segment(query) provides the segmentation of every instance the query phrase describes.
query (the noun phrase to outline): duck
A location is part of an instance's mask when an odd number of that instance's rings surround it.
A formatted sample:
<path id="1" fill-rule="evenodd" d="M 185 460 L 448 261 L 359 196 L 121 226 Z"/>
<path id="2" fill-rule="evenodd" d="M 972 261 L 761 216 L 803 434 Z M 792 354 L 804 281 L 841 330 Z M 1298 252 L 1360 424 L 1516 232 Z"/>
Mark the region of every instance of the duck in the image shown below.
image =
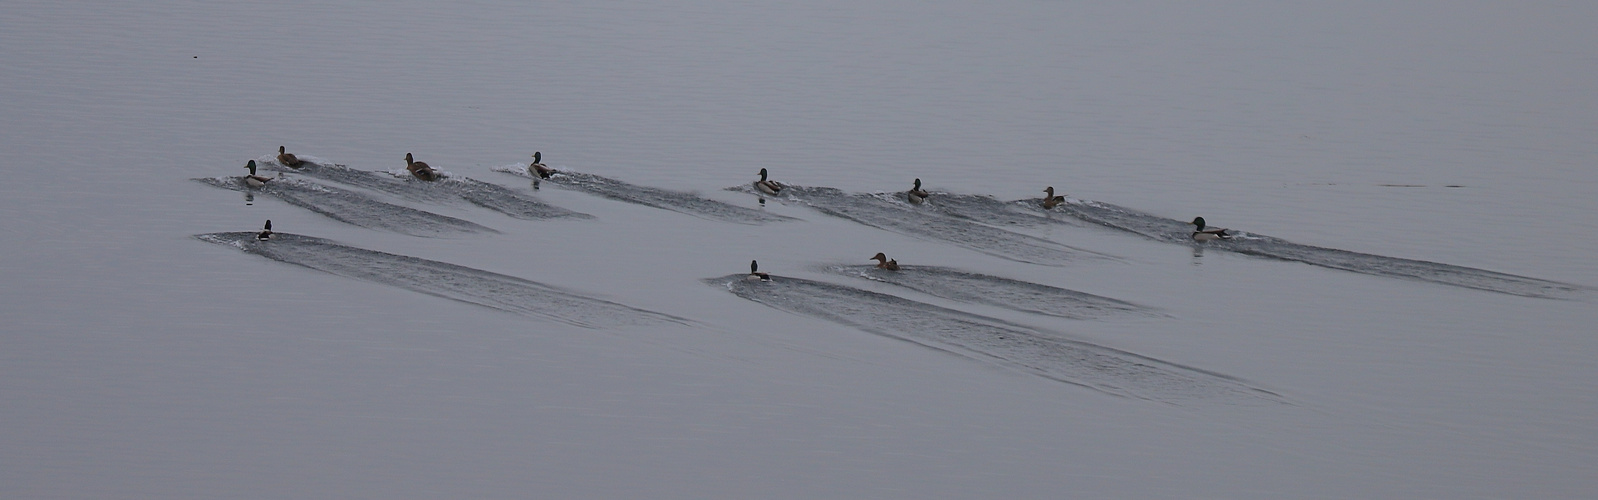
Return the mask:
<path id="1" fill-rule="evenodd" d="M 529 173 L 541 179 L 548 179 L 553 174 L 557 172 L 553 169 L 548 167 L 541 163 L 541 152 L 535 152 L 533 156 L 533 161 L 528 168 Z"/>
<path id="2" fill-rule="evenodd" d="M 252 188 L 260 188 L 273 179 L 272 177 L 257 175 L 257 166 L 255 160 L 248 160 L 246 167 L 250 173 L 243 178 L 246 185 Z"/>
<path id="3" fill-rule="evenodd" d="M 775 181 L 768 180 L 768 173 L 767 169 L 763 168 L 759 172 L 760 180 L 753 183 L 753 186 L 760 192 L 769 195 L 777 195 L 785 186 Z"/>
<path id="4" fill-rule="evenodd" d="M 1232 235 L 1227 234 L 1228 229 L 1222 228 L 1207 227 L 1206 222 L 1203 217 L 1197 217 L 1188 224 L 1196 226 L 1191 236 L 1193 240 L 1202 242 L 1220 239 L 1230 239 Z"/>
<path id="5" fill-rule="evenodd" d="M 768 282 L 772 280 L 768 273 L 758 272 L 758 264 L 756 260 L 752 260 L 750 267 L 751 272 L 744 278 L 749 281 L 757 281 Z"/>
<path id="6" fill-rule="evenodd" d="M 264 229 L 256 235 L 256 239 L 263 241 L 271 239 L 275 233 L 271 230 L 272 226 L 271 221 L 267 220 L 265 224 Z"/>
<path id="7" fill-rule="evenodd" d="M 298 159 L 294 154 L 286 153 L 286 150 L 284 146 L 280 146 L 279 153 L 276 158 L 279 163 L 290 168 L 300 168 L 304 162 Z"/>
<path id="8" fill-rule="evenodd" d="M 876 266 L 877 268 L 892 271 L 898 271 L 900 268 L 896 260 L 888 259 L 884 253 L 880 252 L 868 260 L 876 260 L 879 262 Z"/>
<path id="9" fill-rule="evenodd" d="M 921 180 L 918 178 L 914 180 L 914 187 L 907 192 L 907 198 L 910 204 L 918 205 L 924 202 L 929 197 L 929 193 L 921 189 Z"/>
<path id="10" fill-rule="evenodd" d="M 1050 186 L 1043 191 L 1047 194 L 1042 203 L 1043 208 L 1047 209 L 1051 209 L 1065 202 L 1065 196 L 1063 195 L 1056 196 L 1054 193 L 1054 188 Z"/>
<path id="11" fill-rule="evenodd" d="M 436 181 L 442 177 L 440 173 L 435 169 L 431 168 L 427 163 L 414 161 L 411 153 L 406 154 L 407 170 L 418 179 L 425 181 Z"/>

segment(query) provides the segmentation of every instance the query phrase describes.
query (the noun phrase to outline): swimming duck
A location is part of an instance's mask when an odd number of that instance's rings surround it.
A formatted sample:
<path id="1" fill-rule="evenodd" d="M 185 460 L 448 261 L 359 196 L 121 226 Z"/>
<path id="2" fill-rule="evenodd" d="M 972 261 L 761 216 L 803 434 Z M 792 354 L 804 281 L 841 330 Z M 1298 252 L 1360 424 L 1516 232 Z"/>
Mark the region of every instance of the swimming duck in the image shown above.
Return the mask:
<path id="1" fill-rule="evenodd" d="M 753 183 L 753 186 L 762 193 L 775 196 L 785 187 L 783 185 L 775 181 L 768 180 L 768 173 L 767 169 L 763 168 L 759 171 L 760 180 Z"/>
<path id="2" fill-rule="evenodd" d="M 418 179 L 425 181 L 435 181 L 442 177 L 438 170 L 431 168 L 427 163 L 414 161 L 411 153 L 406 154 L 407 170 Z"/>
<path id="3" fill-rule="evenodd" d="M 298 159 L 294 154 L 286 153 L 285 146 L 280 146 L 279 153 L 276 158 L 280 164 L 293 168 L 300 168 L 304 162 Z"/>
<path id="4" fill-rule="evenodd" d="M 1042 203 L 1043 208 L 1047 209 L 1051 209 L 1065 202 L 1065 195 L 1056 196 L 1054 193 L 1054 188 L 1050 186 L 1043 191 L 1047 194 Z"/>
<path id="5" fill-rule="evenodd" d="M 541 163 L 541 152 L 535 152 L 533 156 L 533 161 L 528 168 L 529 173 L 541 179 L 548 179 L 553 174 L 557 172 L 553 169 L 548 167 Z"/>
<path id="6" fill-rule="evenodd" d="M 271 229 L 272 225 L 270 220 L 267 220 L 264 227 L 263 231 L 262 231 L 256 235 L 256 239 L 262 241 L 271 239 L 274 234 Z"/>
<path id="7" fill-rule="evenodd" d="M 1207 228 L 1205 219 L 1201 217 L 1197 217 L 1189 224 L 1197 227 L 1191 236 L 1193 240 L 1202 242 L 1219 239 L 1230 239 L 1232 235 L 1227 234 L 1228 229 L 1224 228 Z"/>
<path id="8" fill-rule="evenodd" d="M 249 160 L 246 166 L 250 173 L 244 177 L 244 181 L 249 187 L 256 188 L 260 188 L 273 179 L 272 177 L 257 175 L 257 166 L 254 160 Z"/>
<path id="9" fill-rule="evenodd" d="M 908 191 L 907 196 L 909 203 L 914 204 L 921 204 L 929 196 L 928 192 L 921 189 L 921 182 L 918 177 L 914 182 L 914 187 Z"/>
<path id="10" fill-rule="evenodd" d="M 749 275 L 747 275 L 745 279 L 749 281 L 759 281 L 768 282 L 772 280 L 768 273 L 758 272 L 758 264 L 756 260 L 751 260 L 751 271 Z"/>
<path id="11" fill-rule="evenodd" d="M 898 271 L 900 268 L 896 260 L 889 260 L 884 253 L 880 252 L 870 259 L 879 261 L 876 267 L 882 269 L 893 271 Z"/>

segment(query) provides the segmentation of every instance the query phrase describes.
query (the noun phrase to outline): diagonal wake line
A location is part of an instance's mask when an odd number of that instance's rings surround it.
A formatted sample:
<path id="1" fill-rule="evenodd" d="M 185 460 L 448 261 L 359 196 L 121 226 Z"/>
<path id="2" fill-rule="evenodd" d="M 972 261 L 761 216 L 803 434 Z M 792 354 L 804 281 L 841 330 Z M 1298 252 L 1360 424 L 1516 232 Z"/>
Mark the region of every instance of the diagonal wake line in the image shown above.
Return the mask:
<path id="1" fill-rule="evenodd" d="M 249 231 L 195 235 L 202 241 L 228 246 L 276 261 L 297 265 L 340 276 L 383 284 L 526 316 L 553 320 L 593 329 L 626 326 L 645 326 L 667 324 L 692 324 L 687 319 L 637 308 L 520 278 L 442 262 L 346 246 L 325 239 L 277 232 L 270 240 L 262 241 Z"/>
<path id="2" fill-rule="evenodd" d="M 798 186 L 786 186 L 780 198 L 802 203 L 823 213 L 865 225 L 925 240 L 949 243 L 990 255 L 1018 262 L 1055 266 L 1086 258 L 1111 258 L 1115 257 L 988 225 L 963 218 L 952 217 L 935 210 L 925 210 L 890 198 L 894 194 L 850 194 L 834 188 Z M 758 195 L 747 185 L 728 189 Z"/>
<path id="3" fill-rule="evenodd" d="M 274 171 L 289 172 L 425 202 L 440 203 L 461 200 L 519 219 L 532 220 L 559 218 L 587 219 L 593 216 L 550 205 L 499 185 L 462 177 L 448 177 L 442 180 L 429 182 L 406 178 L 397 178 L 386 173 L 353 169 L 340 164 L 307 162 L 300 169 L 291 169 L 274 163 L 268 163 Z"/>
<path id="4" fill-rule="evenodd" d="M 260 193 L 276 197 L 286 202 L 342 222 L 366 228 L 383 230 L 414 236 L 431 237 L 498 232 L 490 228 L 468 221 L 380 201 L 359 193 L 292 178 L 276 178 L 258 190 L 247 187 L 240 176 L 220 178 L 198 178 L 192 180 L 216 187 L 247 193 Z"/>
<path id="5" fill-rule="evenodd" d="M 829 266 L 822 269 L 826 272 L 890 284 L 934 296 L 963 302 L 990 305 L 1019 311 L 1073 319 L 1094 319 L 1117 315 L 1154 315 L 1153 309 L 1129 302 L 1073 290 L 995 276 L 968 272 L 946 267 L 902 265 L 899 271 L 882 270 L 870 265 L 854 266 Z"/>
<path id="6" fill-rule="evenodd" d="M 1251 386 L 1236 378 L 1081 341 L 1067 339 L 995 319 L 856 288 L 796 278 L 774 277 L 771 282 L 751 281 L 738 274 L 703 280 L 709 285 L 726 287 L 734 295 L 781 310 L 821 318 L 873 333 L 1019 369 L 1047 378 L 1115 395 L 1178 404 L 1190 401 L 1223 401 L 1238 404 L 1287 404 L 1279 394 Z"/>
<path id="7" fill-rule="evenodd" d="M 1065 222 L 1047 215 L 1061 214 L 1080 221 L 1136 234 L 1158 241 L 1225 250 L 1265 258 L 1295 262 L 1369 275 L 1408 279 L 1532 298 L 1571 299 L 1591 289 L 1577 285 L 1449 264 L 1377 255 L 1301 244 L 1273 237 L 1249 233 L 1240 233 L 1232 239 L 1197 243 L 1190 238 L 1193 227 L 1182 221 L 1169 219 L 1106 203 L 1078 200 L 1070 200 L 1050 210 L 1042 209 L 1039 199 L 1002 202 L 987 196 L 952 195 L 958 197 L 968 216 L 980 221 L 1012 220 L 1019 215 L 1032 222 L 1060 224 Z"/>
<path id="8" fill-rule="evenodd" d="M 758 224 L 797 220 L 793 218 L 730 204 L 689 193 L 632 184 L 601 176 L 577 172 L 561 171 L 546 180 L 551 183 L 611 199 L 685 214 L 706 219 L 745 224 Z M 523 167 L 498 167 L 495 171 L 527 178 L 533 178 Z"/>

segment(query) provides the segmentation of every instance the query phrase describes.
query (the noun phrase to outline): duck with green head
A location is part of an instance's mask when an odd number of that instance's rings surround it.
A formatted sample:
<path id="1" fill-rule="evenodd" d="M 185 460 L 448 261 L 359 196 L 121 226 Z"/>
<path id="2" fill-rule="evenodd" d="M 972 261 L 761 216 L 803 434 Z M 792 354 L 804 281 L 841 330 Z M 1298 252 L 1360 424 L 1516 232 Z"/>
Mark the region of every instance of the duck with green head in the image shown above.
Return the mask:
<path id="1" fill-rule="evenodd" d="M 768 282 L 772 280 L 768 273 L 760 272 L 758 270 L 758 264 L 756 260 L 752 260 L 750 270 L 751 270 L 750 274 L 746 275 L 745 279 L 749 281 L 759 281 Z"/>
<path id="2" fill-rule="evenodd" d="M 773 196 L 778 195 L 784 186 L 776 181 L 768 180 L 768 173 L 767 169 L 763 168 L 759 171 L 760 180 L 754 182 L 753 185 L 759 192 Z"/>
<path id="3" fill-rule="evenodd" d="M 261 176 L 257 174 L 257 166 L 255 160 L 249 160 L 245 166 L 250 172 L 243 179 L 247 186 L 254 188 L 261 188 L 268 182 L 273 181 L 272 177 Z"/>
<path id="4" fill-rule="evenodd" d="M 533 156 L 533 161 L 528 168 L 529 173 L 540 179 L 548 179 L 556 172 L 553 168 L 548 167 L 541 163 L 541 152 L 535 152 Z"/>
<path id="5" fill-rule="evenodd" d="M 1208 227 L 1203 217 L 1197 217 L 1192 221 L 1187 224 L 1197 226 L 1190 237 L 1194 240 L 1202 242 L 1220 239 L 1229 239 L 1233 236 L 1227 233 L 1228 229 L 1222 228 Z"/>
<path id="6" fill-rule="evenodd" d="M 921 179 L 915 179 L 913 188 L 907 192 L 907 199 L 909 203 L 918 205 L 924 202 L 930 195 L 927 191 L 921 189 Z"/>

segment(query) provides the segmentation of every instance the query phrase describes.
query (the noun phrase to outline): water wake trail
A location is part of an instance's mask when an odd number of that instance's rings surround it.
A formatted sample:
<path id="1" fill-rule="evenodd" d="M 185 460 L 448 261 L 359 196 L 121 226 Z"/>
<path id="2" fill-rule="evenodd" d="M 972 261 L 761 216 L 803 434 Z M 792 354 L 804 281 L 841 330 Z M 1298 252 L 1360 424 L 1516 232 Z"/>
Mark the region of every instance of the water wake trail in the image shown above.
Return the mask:
<path id="1" fill-rule="evenodd" d="M 899 271 L 889 271 L 870 265 L 855 266 L 828 266 L 823 269 L 835 274 L 891 284 L 934 296 L 962 302 L 990 305 L 1019 311 L 1073 319 L 1095 319 L 1119 315 L 1154 315 L 1152 309 L 1129 302 L 1073 290 L 995 276 L 967 272 L 947 267 L 902 265 Z"/>
<path id="2" fill-rule="evenodd" d="M 347 246 L 319 238 L 277 232 L 269 241 L 258 240 L 254 232 L 228 232 L 195 235 L 200 240 L 236 248 L 247 253 L 340 276 L 388 285 L 508 312 L 596 329 L 627 326 L 646 326 L 668 324 L 691 324 L 686 319 L 636 308 L 520 278 L 447 263 Z"/>
<path id="3" fill-rule="evenodd" d="M 994 362 L 1050 379 L 1081 386 L 1114 395 L 1177 404 L 1198 401 L 1221 401 L 1231 404 L 1281 404 L 1287 402 L 1278 394 L 1252 386 L 1235 378 L 1077 340 L 1072 340 L 994 319 L 883 294 L 844 286 L 795 278 L 773 277 L 771 282 L 748 281 L 742 273 L 704 280 L 708 285 L 724 287 L 737 296 L 784 311 L 821 318 L 873 333 L 976 359 Z"/>
<path id="4" fill-rule="evenodd" d="M 462 200 L 518 219 L 531 220 L 558 218 L 591 218 L 593 216 L 550 205 L 499 185 L 457 176 L 450 176 L 438 181 L 427 182 L 391 173 L 359 170 L 336 164 L 306 161 L 301 169 L 293 169 L 273 163 L 268 164 L 271 170 L 299 174 L 423 202 L 444 203 Z"/>
<path id="5" fill-rule="evenodd" d="M 951 195 L 963 198 L 962 203 L 985 208 L 969 212 L 968 216 L 980 221 L 993 223 L 1015 217 L 1006 213 L 1017 213 L 1049 223 L 1066 223 L 1048 216 L 1058 214 L 1088 223 L 1133 233 L 1158 241 L 1200 246 L 1278 260 L 1289 261 L 1364 274 L 1416 280 L 1519 296 L 1539 298 L 1571 299 L 1591 290 L 1582 286 L 1479 269 L 1433 262 L 1392 257 L 1300 244 L 1273 237 L 1243 232 L 1231 239 L 1197 243 L 1190 238 L 1194 227 L 1183 221 L 1164 218 L 1107 203 L 1079 200 L 1071 200 L 1048 210 L 1042 208 L 1040 199 L 1000 202 L 990 197 L 971 195 Z"/>
<path id="6" fill-rule="evenodd" d="M 794 218 L 738 206 L 688 193 L 631 184 L 597 175 L 576 172 L 562 171 L 544 180 L 550 183 L 615 200 L 681 213 L 706 219 L 746 224 L 758 224 L 796 220 Z M 498 167 L 493 170 L 530 179 L 534 177 L 523 167 Z"/>
<path id="7" fill-rule="evenodd" d="M 366 228 L 384 230 L 413 236 L 428 237 L 454 236 L 481 233 L 496 233 L 493 229 L 468 221 L 383 202 L 359 193 L 292 178 L 276 178 L 260 188 L 251 188 L 245 185 L 242 177 L 223 177 L 219 178 L 198 178 L 193 180 L 216 187 L 247 193 L 259 193 L 274 196 L 292 205 L 298 206 L 339 221 Z"/>
<path id="8" fill-rule="evenodd" d="M 946 242 L 994 256 L 1019 262 L 1055 266 L 1086 258 L 1115 258 L 1108 255 L 1065 245 L 1049 240 L 1006 230 L 966 218 L 952 217 L 933 209 L 926 209 L 897 200 L 901 193 L 851 194 L 834 188 L 794 186 L 790 185 L 783 190 L 779 199 L 802 203 L 824 213 L 872 227 L 926 240 Z M 749 186 L 737 186 L 729 189 L 759 195 Z"/>

